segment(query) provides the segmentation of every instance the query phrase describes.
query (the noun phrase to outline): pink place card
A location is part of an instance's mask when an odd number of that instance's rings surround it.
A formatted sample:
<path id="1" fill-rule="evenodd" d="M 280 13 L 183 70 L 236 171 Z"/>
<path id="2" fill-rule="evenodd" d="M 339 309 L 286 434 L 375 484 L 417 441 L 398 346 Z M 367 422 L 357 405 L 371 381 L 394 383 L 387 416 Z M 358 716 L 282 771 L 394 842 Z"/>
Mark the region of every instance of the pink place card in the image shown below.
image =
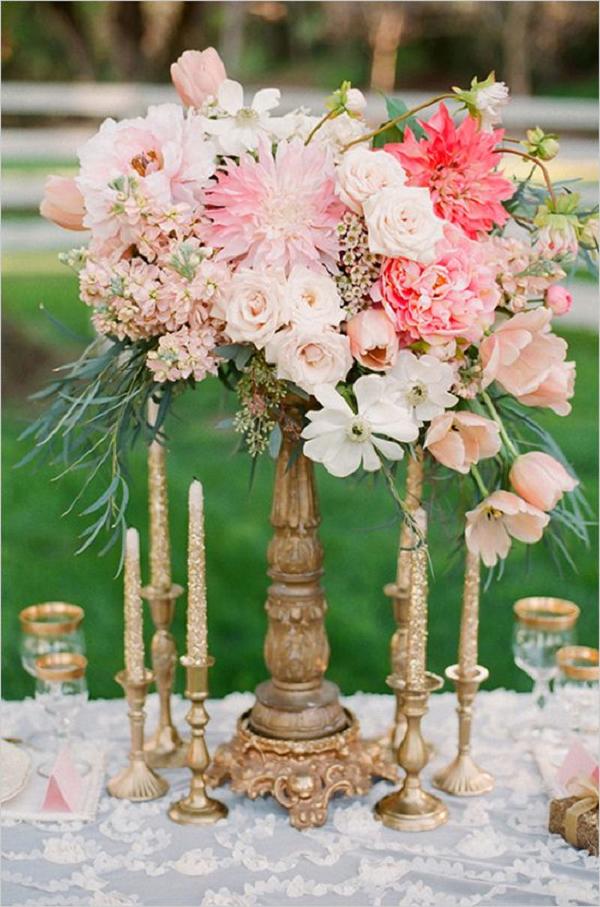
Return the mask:
<path id="1" fill-rule="evenodd" d="M 592 756 L 584 746 L 577 742 L 574 742 L 567 753 L 558 771 L 557 778 L 558 783 L 565 791 L 570 780 L 580 775 L 593 778 L 596 782 L 600 778 L 598 761 Z"/>
<path id="2" fill-rule="evenodd" d="M 53 767 L 48 783 L 41 807 L 42 811 L 61 812 L 75 812 L 80 804 L 82 789 L 82 780 L 68 748 L 63 748 L 59 753 Z"/>

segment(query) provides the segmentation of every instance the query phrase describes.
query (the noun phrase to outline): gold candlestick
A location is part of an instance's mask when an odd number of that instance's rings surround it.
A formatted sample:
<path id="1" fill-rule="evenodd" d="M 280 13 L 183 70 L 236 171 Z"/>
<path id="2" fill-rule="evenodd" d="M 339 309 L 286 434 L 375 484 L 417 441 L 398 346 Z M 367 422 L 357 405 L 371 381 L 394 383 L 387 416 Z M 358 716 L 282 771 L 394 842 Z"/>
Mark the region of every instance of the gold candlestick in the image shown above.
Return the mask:
<path id="1" fill-rule="evenodd" d="M 205 773 L 210 761 L 205 738 L 205 728 L 209 720 L 205 705 L 208 693 L 207 672 L 215 660 L 208 656 L 203 663 L 195 663 L 186 656 L 180 660 L 186 671 L 186 696 L 190 701 L 191 705 L 186 719 L 191 729 L 191 737 L 187 753 L 186 763 L 192 775 L 189 793 L 184 798 L 172 804 L 168 811 L 168 816 L 172 821 L 182 824 L 193 824 L 202 825 L 211 824 L 227 816 L 228 810 L 225 804 L 208 796 L 206 792 Z"/>
<path id="2" fill-rule="evenodd" d="M 412 548 L 414 544 L 414 536 L 409 524 L 404 522 L 401 529 L 397 561 L 396 580 L 384 586 L 384 594 L 392 600 L 396 628 L 390 643 L 390 657 L 392 673 L 405 678 L 407 655 L 408 623 L 408 613 L 410 597 L 410 579 L 412 560 Z M 405 507 L 413 515 L 421 505 L 423 481 L 423 450 L 419 445 L 415 450 L 415 455 L 408 460 L 406 482 Z M 406 730 L 406 720 L 402 711 L 400 694 L 396 693 L 396 704 L 394 721 L 388 736 L 390 746 L 395 753 L 403 738 Z"/>
<path id="3" fill-rule="evenodd" d="M 169 787 L 168 782 L 153 771 L 146 763 L 143 747 L 144 737 L 144 705 L 148 687 L 154 681 L 151 671 L 145 671 L 141 679 L 130 678 L 125 670 L 117 674 L 115 679 L 124 688 L 129 708 L 128 712 L 131 734 L 131 747 L 129 755 L 129 764 L 108 782 L 107 789 L 111 796 L 132 801 L 143 801 L 155 799 L 164 795 Z"/>
<path id="4" fill-rule="evenodd" d="M 457 755 L 451 763 L 435 775 L 433 782 L 437 788 L 458 796 L 473 796 L 488 792 L 494 788 L 493 776 L 479 768 L 470 755 L 470 745 L 473 703 L 479 686 L 490 675 L 486 669 L 478 665 L 478 640 L 480 573 L 480 558 L 467 549 L 466 554 L 459 648 L 459 664 L 446 669 L 446 677 L 454 682 L 458 699 L 457 711 L 459 719 Z"/>
<path id="5" fill-rule="evenodd" d="M 446 677 L 455 683 L 458 703 L 457 710 L 459 718 L 458 753 L 452 762 L 434 776 L 433 785 L 439 789 L 457 796 L 475 796 L 492 791 L 495 782 L 493 776 L 479 767 L 474 761 L 470 752 L 470 745 L 473 702 L 480 684 L 486 680 L 489 675 L 487 669 L 481 666 L 476 666 L 475 673 L 468 677 L 463 676 L 459 665 L 454 665 L 446 669 Z"/>
<path id="6" fill-rule="evenodd" d="M 434 829 L 448 820 L 448 809 L 442 801 L 422 788 L 420 774 L 428 761 L 428 750 L 421 733 L 421 720 L 427 709 L 427 704 L 430 693 L 441 688 L 443 679 L 427 671 L 417 688 L 411 688 L 405 679 L 392 674 L 388 679 L 388 684 L 401 695 L 403 712 L 407 723 L 406 732 L 397 754 L 397 762 L 406 772 L 403 784 L 399 790 L 381 799 L 375 806 L 375 816 L 389 828 L 402 831 L 424 831 Z"/>

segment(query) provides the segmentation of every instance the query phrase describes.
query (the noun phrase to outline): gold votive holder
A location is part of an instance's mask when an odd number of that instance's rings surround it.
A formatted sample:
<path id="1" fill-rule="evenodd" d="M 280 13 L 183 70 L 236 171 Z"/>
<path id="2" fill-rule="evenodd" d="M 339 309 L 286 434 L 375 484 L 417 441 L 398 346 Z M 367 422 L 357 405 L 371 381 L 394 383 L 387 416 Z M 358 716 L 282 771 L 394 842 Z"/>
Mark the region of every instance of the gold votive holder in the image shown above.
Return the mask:
<path id="1" fill-rule="evenodd" d="M 513 610 L 516 618 L 524 626 L 543 631 L 562 631 L 572 629 L 575 625 L 580 614 L 580 609 L 574 602 L 564 599 L 552 597 L 535 596 L 521 599 L 514 603 Z"/>
<path id="2" fill-rule="evenodd" d="M 148 764 L 153 767 L 164 768 L 182 767 L 185 763 L 187 744 L 180 736 L 173 722 L 171 711 L 171 696 L 173 688 L 177 661 L 176 645 L 170 629 L 174 616 L 176 601 L 183 592 L 183 587 L 173 583 L 167 591 L 157 589 L 150 585 L 142 588 L 142 595 L 148 602 L 155 629 L 151 645 L 152 670 L 159 699 L 159 713 L 158 726 L 145 742 L 144 748 Z"/>
<path id="3" fill-rule="evenodd" d="M 457 709 L 459 722 L 458 733 L 458 751 L 456 756 L 445 768 L 434 774 L 433 783 L 436 788 L 456 796 L 474 796 L 483 794 L 492 790 L 495 782 L 493 776 L 479 767 L 471 757 L 471 731 L 473 703 L 479 687 L 489 676 L 488 670 L 484 667 L 477 665 L 473 673 L 466 676 L 462 673 L 459 664 L 446 668 L 445 676 L 455 684 L 458 702 Z"/>
<path id="4" fill-rule="evenodd" d="M 422 788 L 420 774 L 427 764 L 429 757 L 428 750 L 421 732 L 421 721 L 427 711 L 429 695 L 443 686 L 443 678 L 427 671 L 422 689 L 410 689 L 405 680 L 397 675 L 392 675 L 386 680 L 392 689 L 400 691 L 403 713 L 407 722 L 405 735 L 398 749 L 397 761 L 406 774 L 401 788 L 378 801 L 374 808 L 375 816 L 388 827 L 400 831 L 425 831 L 434 829 L 448 821 L 448 810 L 444 803 L 437 797 Z"/>
<path id="5" fill-rule="evenodd" d="M 556 654 L 556 663 L 564 677 L 570 680 L 594 683 L 600 681 L 600 654 L 598 649 L 590 647 L 573 645 L 560 648 Z"/>
<path id="6" fill-rule="evenodd" d="M 214 659 L 208 656 L 204 662 L 192 662 L 187 656 L 183 656 L 180 661 L 186 671 L 186 696 L 190 701 L 190 708 L 186 717 L 191 730 L 191 735 L 186 757 L 186 764 L 191 773 L 190 789 L 187 795 L 171 805 L 167 813 L 171 820 L 180 824 L 208 825 L 225 818 L 228 814 L 228 809 L 225 804 L 208 796 L 206 792 L 206 781 L 205 774 L 210 762 L 209 754 L 205 738 L 205 728 L 209 721 L 209 717 L 205 707 L 205 701 L 208 695 L 208 669 L 214 665 Z"/>
<path id="7" fill-rule="evenodd" d="M 53 601 L 29 606 L 20 611 L 19 617 L 22 632 L 38 636 L 63 636 L 75 633 L 84 617 L 84 610 L 80 606 L 64 602 Z"/>
<path id="8" fill-rule="evenodd" d="M 129 679 L 127 672 L 123 670 L 116 675 L 115 679 L 124 689 L 129 708 L 128 715 L 130 723 L 131 743 L 128 765 L 107 783 L 107 790 L 111 796 L 136 802 L 156 799 L 164 795 L 169 787 L 168 782 L 160 776 L 147 764 L 144 752 L 144 726 L 145 716 L 144 707 L 147 691 L 154 679 L 152 672 L 146 670 L 142 680 Z"/>

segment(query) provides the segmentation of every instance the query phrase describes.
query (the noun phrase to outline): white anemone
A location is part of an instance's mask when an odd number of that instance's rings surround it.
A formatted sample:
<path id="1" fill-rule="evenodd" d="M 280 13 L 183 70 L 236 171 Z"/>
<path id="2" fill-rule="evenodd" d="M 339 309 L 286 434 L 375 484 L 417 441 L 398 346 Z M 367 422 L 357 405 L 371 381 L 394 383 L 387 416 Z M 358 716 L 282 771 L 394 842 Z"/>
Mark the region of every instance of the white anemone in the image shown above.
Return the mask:
<path id="1" fill-rule="evenodd" d="M 404 350 L 399 353 L 395 366 L 388 373 L 385 379 L 388 384 L 388 395 L 393 401 L 409 408 L 420 425 L 431 420 L 446 409 L 455 405 L 458 398 L 448 391 L 455 381 L 454 370 L 450 364 L 441 361 L 434 356 L 427 354 L 418 357 L 408 350 Z"/>
<path id="2" fill-rule="evenodd" d="M 203 124 L 206 132 L 217 137 L 221 152 L 226 155 L 238 156 L 246 151 L 256 149 L 260 136 L 269 134 L 269 112 L 279 104 L 280 94 L 279 89 L 262 89 L 256 93 L 250 106 L 244 106 L 244 92 L 241 84 L 233 80 L 225 79 L 218 89 L 217 100 L 218 106 L 225 114 L 215 119 L 204 117 Z"/>

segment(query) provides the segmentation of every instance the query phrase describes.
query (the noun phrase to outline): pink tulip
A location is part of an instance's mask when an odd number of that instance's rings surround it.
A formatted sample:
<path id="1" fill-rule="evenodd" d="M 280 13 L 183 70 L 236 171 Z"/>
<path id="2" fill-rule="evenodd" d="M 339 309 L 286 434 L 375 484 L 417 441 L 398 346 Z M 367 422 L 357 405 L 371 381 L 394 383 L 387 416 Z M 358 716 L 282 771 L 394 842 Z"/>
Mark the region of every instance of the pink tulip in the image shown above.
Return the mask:
<path id="1" fill-rule="evenodd" d="M 427 433 L 424 447 L 428 449 L 435 459 L 447 467 L 466 475 L 472 466 L 483 459 L 495 456 L 500 449 L 501 443 L 497 425 L 491 420 L 468 411 L 445 412 L 433 419 Z"/>
<path id="2" fill-rule="evenodd" d="M 539 509 L 531 505 L 515 494 L 501 490 L 494 492 L 485 499 L 473 510 L 466 513 L 467 522 L 465 536 L 467 546 L 472 553 L 479 555 L 486 566 L 491 567 L 497 563 L 498 558 L 505 559 L 510 549 L 513 538 L 530 544 L 539 541 L 550 518 Z"/>
<path id="3" fill-rule="evenodd" d="M 399 346 L 397 334 L 391 321 L 383 309 L 379 308 L 364 309 L 353 317 L 348 324 L 347 331 L 352 354 L 357 361 L 367 368 L 377 371 L 387 370 L 393 366 L 397 358 Z"/>
<path id="4" fill-rule="evenodd" d="M 534 451 L 519 456 L 515 461 L 510 471 L 509 477 L 513 489 L 527 502 L 542 511 L 550 511 L 554 509 L 564 493 L 572 491 L 579 483 L 558 461 L 547 453 Z"/>
<path id="5" fill-rule="evenodd" d="M 484 387 L 496 380 L 523 404 L 529 406 L 548 406 L 562 416 L 571 410 L 567 400 L 573 394 L 574 378 L 574 364 L 565 362 L 567 342 L 551 333 L 550 326 L 552 313 L 548 308 L 541 307 L 534 310 L 518 313 L 503 323 L 481 342 L 480 355 L 484 370 Z"/>
<path id="6" fill-rule="evenodd" d="M 547 289 L 545 297 L 546 306 L 557 316 L 561 316 L 567 314 L 571 309 L 573 302 L 572 294 L 564 287 L 557 285 L 552 285 Z"/>
<path id="7" fill-rule="evenodd" d="M 44 188 L 44 196 L 40 205 L 40 214 L 47 219 L 66 229 L 80 231 L 87 229 L 82 222 L 85 214 L 84 199 L 74 179 L 55 175 L 51 175 L 47 178 Z"/>
<path id="8" fill-rule="evenodd" d="M 210 47 L 201 52 L 189 50 L 184 52 L 170 68 L 171 77 L 175 87 L 184 105 L 198 108 L 209 98 L 215 97 L 219 87 L 226 78 L 225 66 L 215 48 Z"/>

